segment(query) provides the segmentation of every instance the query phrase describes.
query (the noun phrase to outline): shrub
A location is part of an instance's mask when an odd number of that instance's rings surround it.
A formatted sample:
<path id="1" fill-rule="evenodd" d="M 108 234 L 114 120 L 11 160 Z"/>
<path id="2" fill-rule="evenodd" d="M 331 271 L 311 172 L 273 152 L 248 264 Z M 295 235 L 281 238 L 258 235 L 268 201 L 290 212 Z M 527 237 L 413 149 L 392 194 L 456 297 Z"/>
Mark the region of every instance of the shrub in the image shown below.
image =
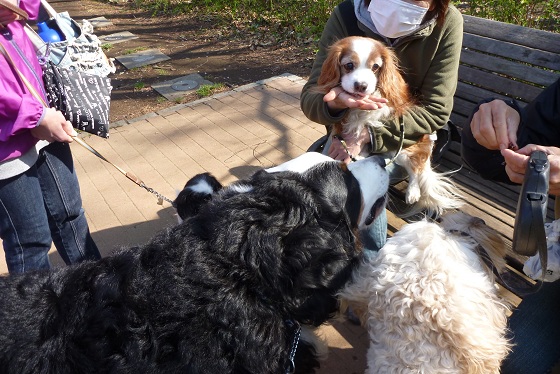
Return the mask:
<path id="1" fill-rule="evenodd" d="M 274 0 L 135 0 L 136 5 L 151 10 L 154 15 L 165 14 L 197 13 L 203 15 L 211 15 L 224 25 L 235 23 L 244 25 L 254 29 L 263 28 L 267 29 L 271 32 L 294 33 L 300 37 L 318 39 L 323 28 L 332 10 L 341 0 L 286 0 L 282 1 Z M 560 0 L 465 0 L 458 6 L 467 14 L 525 26 L 558 32 L 560 32 Z"/>
<path id="2" fill-rule="evenodd" d="M 467 0 L 464 4 L 467 14 L 479 17 L 493 19 L 499 21 L 515 24 L 528 27 L 558 32 L 560 31 L 560 0 Z"/>

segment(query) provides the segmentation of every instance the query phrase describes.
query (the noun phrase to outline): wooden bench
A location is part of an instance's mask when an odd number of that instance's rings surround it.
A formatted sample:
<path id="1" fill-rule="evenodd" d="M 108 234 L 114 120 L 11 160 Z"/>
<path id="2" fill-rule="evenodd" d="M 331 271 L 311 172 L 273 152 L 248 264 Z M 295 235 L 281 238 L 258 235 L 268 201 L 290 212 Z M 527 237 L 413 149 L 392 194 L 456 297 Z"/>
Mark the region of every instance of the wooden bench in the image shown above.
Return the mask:
<path id="1" fill-rule="evenodd" d="M 460 62 L 458 87 L 455 95 L 451 121 L 460 128 L 467 125 L 468 117 L 479 101 L 490 97 L 501 98 L 514 98 L 523 106 L 537 96 L 544 88 L 558 79 L 560 75 L 560 34 L 537 30 L 470 16 L 464 16 L 464 37 Z M 466 196 L 465 212 L 483 219 L 488 224 L 499 231 L 509 247 L 508 262 L 513 277 L 512 282 L 529 280 L 522 273 L 522 264 L 526 259 L 514 254 L 511 250 L 514 222 L 520 187 L 503 184 L 484 180 L 461 163 L 460 144 L 454 141 L 450 148 L 438 162 L 437 170 L 441 171 L 460 170 L 452 175 L 453 180 Z M 406 222 L 390 213 L 389 218 L 389 233 L 397 230 Z M 554 198 L 550 196 L 547 222 L 554 219 Z M 402 199 L 405 181 L 392 190 L 394 196 Z M 517 304 L 522 299 L 509 294 L 508 299 Z"/>

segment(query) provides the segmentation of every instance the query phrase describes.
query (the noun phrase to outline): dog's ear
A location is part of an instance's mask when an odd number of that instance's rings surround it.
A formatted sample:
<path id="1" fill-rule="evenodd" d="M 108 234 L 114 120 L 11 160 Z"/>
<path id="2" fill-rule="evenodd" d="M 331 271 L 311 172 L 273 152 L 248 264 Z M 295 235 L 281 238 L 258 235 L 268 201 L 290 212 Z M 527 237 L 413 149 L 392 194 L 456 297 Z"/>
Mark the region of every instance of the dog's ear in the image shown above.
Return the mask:
<path id="1" fill-rule="evenodd" d="M 402 115 L 413 103 L 413 99 L 408 86 L 404 79 L 400 70 L 397 57 L 391 49 L 384 46 L 381 51 L 383 62 L 378 78 L 379 80 L 378 86 L 382 97 L 387 99 L 390 106 L 394 108 L 397 117 Z"/>
<path id="2" fill-rule="evenodd" d="M 196 175 L 187 182 L 183 189 L 178 195 L 174 202 L 177 213 L 181 220 L 185 220 L 189 217 L 197 215 L 201 207 L 209 201 L 214 193 L 222 189 L 222 186 L 215 177 L 208 173 L 202 173 Z"/>
<path id="3" fill-rule="evenodd" d="M 326 163 L 311 169 L 303 176 L 308 182 L 315 194 L 316 213 L 313 218 L 309 217 L 298 227 L 290 232 L 282 241 L 285 267 L 291 273 L 289 278 L 293 285 L 293 297 L 289 302 L 291 308 L 290 312 L 298 321 L 312 325 L 317 325 L 333 315 L 337 309 L 338 301 L 334 296 L 345 284 L 350 277 L 352 269 L 357 265 L 361 246 L 357 240 L 357 233 L 351 223 L 346 211 L 349 194 L 358 194 L 349 197 L 360 202 L 359 190 L 350 192 L 345 179 L 345 174 L 338 163 Z"/>
<path id="4" fill-rule="evenodd" d="M 328 49 L 328 53 L 327 57 L 322 66 L 321 72 L 318 81 L 318 85 L 317 89 L 323 93 L 327 93 L 333 88 L 339 85 L 341 80 L 340 61 L 342 56 L 343 50 L 343 46 L 340 42 L 336 42 Z"/>

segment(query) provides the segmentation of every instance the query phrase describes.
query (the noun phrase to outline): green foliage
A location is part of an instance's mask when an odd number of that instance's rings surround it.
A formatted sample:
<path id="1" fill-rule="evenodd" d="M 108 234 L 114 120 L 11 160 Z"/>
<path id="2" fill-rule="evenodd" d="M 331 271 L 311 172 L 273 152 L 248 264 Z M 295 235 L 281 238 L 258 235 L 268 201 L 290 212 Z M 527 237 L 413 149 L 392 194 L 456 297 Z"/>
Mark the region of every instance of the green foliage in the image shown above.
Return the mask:
<path id="1" fill-rule="evenodd" d="M 179 0 L 134 0 L 137 6 L 150 10 L 153 15 L 170 15 L 187 13 L 196 14 L 207 19 L 210 18 L 219 25 L 234 28 L 266 31 L 271 34 L 293 34 L 300 39 L 318 39 L 325 24 L 334 7 L 343 0 Z M 455 3 L 467 14 L 525 26 L 559 32 L 560 28 L 560 0 L 465 0 Z"/>
<path id="2" fill-rule="evenodd" d="M 283 1 L 273 0 L 135 0 L 136 5 L 148 9 L 155 15 L 169 14 L 196 13 L 207 16 L 212 15 L 217 18 L 224 25 L 241 22 L 254 29 L 267 26 L 272 31 L 290 29 L 297 34 L 304 33 L 310 35 L 319 35 L 333 9 L 342 0 L 287 0 Z"/>
<path id="3" fill-rule="evenodd" d="M 475 16 L 519 25 L 534 28 L 557 32 L 560 32 L 560 0 L 466 0 L 463 4 L 467 14 Z"/>
<path id="4" fill-rule="evenodd" d="M 134 84 L 134 90 L 137 91 L 144 89 L 146 85 L 144 82 L 139 81 Z"/>
<path id="5" fill-rule="evenodd" d="M 197 89 L 196 93 L 199 98 L 207 97 L 212 95 L 215 93 L 222 91 L 225 87 L 226 86 L 221 83 L 214 83 L 212 84 L 208 84 L 202 85 Z"/>

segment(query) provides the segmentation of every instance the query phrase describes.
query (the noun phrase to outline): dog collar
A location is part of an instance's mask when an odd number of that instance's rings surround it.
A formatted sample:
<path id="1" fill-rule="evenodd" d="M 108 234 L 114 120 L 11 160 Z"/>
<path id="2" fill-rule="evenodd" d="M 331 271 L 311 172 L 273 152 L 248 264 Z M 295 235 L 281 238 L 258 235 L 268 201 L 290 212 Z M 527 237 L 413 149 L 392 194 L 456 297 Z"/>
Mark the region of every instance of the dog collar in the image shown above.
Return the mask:
<path id="1" fill-rule="evenodd" d="M 288 374 L 293 374 L 295 371 L 295 361 L 294 361 L 299 341 L 301 334 L 301 328 L 298 322 L 292 319 L 290 319 L 285 321 L 288 330 L 293 337 L 292 339 L 291 346 L 288 359 L 289 358 L 285 373 Z"/>

